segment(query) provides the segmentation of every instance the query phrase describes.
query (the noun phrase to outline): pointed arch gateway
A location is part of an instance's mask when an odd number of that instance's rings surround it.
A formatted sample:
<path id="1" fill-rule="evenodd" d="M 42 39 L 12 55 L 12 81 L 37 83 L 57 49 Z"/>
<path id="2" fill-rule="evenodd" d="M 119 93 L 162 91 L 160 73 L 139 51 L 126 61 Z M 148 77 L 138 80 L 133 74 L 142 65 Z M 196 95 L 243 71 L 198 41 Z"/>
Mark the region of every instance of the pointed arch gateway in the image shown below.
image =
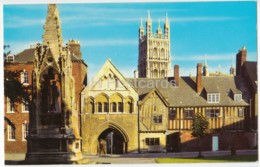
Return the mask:
<path id="1" fill-rule="evenodd" d="M 128 152 L 128 147 L 129 137 L 125 130 L 119 125 L 113 122 L 108 122 L 110 123 L 105 123 L 99 126 L 93 133 L 90 138 L 90 147 L 91 154 L 98 154 L 99 141 L 101 140 L 105 140 L 106 142 L 106 153 L 110 154 L 112 149 L 112 154 L 123 154 Z M 112 134 L 113 132 L 113 136 Z"/>

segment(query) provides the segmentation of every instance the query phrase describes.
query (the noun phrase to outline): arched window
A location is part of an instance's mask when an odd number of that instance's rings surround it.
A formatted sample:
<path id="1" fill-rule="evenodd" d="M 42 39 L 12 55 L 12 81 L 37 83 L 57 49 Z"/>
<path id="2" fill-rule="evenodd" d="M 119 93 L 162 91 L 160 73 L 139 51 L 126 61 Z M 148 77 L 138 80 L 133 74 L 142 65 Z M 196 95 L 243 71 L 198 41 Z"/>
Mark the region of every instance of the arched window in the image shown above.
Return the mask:
<path id="1" fill-rule="evenodd" d="M 118 104 L 118 112 L 123 112 L 123 104 L 124 103 L 120 102 Z"/>
<path id="2" fill-rule="evenodd" d="M 102 103 L 99 102 L 98 105 L 98 112 L 101 113 L 102 113 Z"/>
<path id="3" fill-rule="evenodd" d="M 121 94 L 117 93 L 113 94 L 110 98 L 111 106 L 112 106 L 111 108 L 113 112 L 123 112 L 123 98 Z"/>
<path id="4" fill-rule="evenodd" d="M 87 113 L 94 113 L 94 104 L 92 100 L 90 100 L 92 99 L 88 100 L 86 110 Z"/>
<path id="5" fill-rule="evenodd" d="M 112 112 L 117 112 L 117 106 L 115 102 L 113 102 L 112 105 Z"/>
<path id="6" fill-rule="evenodd" d="M 128 112 L 131 113 L 133 112 L 133 106 L 131 105 L 134 105 L 130 102 L 127 103 Z"/>
<path id="7" fill-rule="evenodd" d="M 108 103 L 106 101 L 104 104 L 104 112 L 108 113 L 109 111 Z"/>
<path id="8" fill-rule="evenodd" d="M 161 57 L 160 55 L 161 59 L 165 59 L 165 51 L 162 47 L 161 52 Z"/>
<path id="9" fill-rule="evenodd" d="M 97 105 L 97 109 L 98 111 L 96 112 L 100 113 L 105 112 L 109 112 L 108 103 L 108 98 L 106 94 L 102 93 L 100 94 L 95 97 L 95 101 Z"/>
<path id="10" fill-rule="evenodd" d="M 155 68 L 153 77 L 156 78 L 158 77 L 158 70 L 156 69 Z"/>
<path id="11" fill-rule="evenodd" d="M 165 77 L 165 71 L 163 69 L 161 72 L 161 76 L 164 77 Z"/>

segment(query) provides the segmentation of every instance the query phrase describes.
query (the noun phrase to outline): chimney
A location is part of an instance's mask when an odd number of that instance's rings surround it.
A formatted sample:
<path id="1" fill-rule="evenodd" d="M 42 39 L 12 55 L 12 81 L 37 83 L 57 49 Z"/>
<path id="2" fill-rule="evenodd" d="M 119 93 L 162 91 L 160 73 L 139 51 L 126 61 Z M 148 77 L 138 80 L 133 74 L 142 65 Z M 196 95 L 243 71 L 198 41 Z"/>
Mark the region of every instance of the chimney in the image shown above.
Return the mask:
<path id="1" fill-rule="evenodd" d="M 174 65 L 174 79 L 176 83 L 176 86 L 179 86 L 179 65 Z"/>
<path id="2" fill-rule="evenodd" d="M 202 90 L 202 65 L 203 64 L 199 63 L 197 65 L 197 70 L 196 83 L 196 87 L 197 93 L 200 93 Z"/>
<path id="3" fill-rule="evenodd" d="M 243 74 L 243 64 L 246 62 L 247 52 L 245 45 L 244 47 L 242 47 L 239 51 L 236 56 L 236 75 L 238 75 L 238 76 Z"/>
<path id="4" fill-rule="evenodd" d="M 77 40 L 72 40 L 74 39 L 70 40 L 69 40 L 68 44 L 70 52 L 77 56 L 79 59 L 82 59 L 82 54 L 80 50 L 80 42 Z"/>

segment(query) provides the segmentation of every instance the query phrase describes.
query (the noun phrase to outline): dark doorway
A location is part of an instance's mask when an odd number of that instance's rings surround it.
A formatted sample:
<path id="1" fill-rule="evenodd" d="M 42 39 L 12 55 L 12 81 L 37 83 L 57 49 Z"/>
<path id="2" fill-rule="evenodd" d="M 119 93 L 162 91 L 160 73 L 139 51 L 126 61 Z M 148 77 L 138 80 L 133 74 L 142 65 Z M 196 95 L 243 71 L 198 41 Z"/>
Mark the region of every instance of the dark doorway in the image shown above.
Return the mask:
<path id="1" fill-rule="evenodd" d="M 124 154 L 122 153 L 127 152 L 127 144 L 122 134 L 117 130 L 112 128 L 108 128 L 99 135 L 98 140 L 98 141 L 105 140 L 106 142 L 106 153 L 110 155 L 112 150 L 112 154 Z M 113 146 L 113 149 L 110 148 Z"/>
<path id="2" fill-rule="evenodd" d="M 167 152 L 180 152 L 181 150 L 181 145 L 180 132 L 177 132 L 167 135 Z"/>

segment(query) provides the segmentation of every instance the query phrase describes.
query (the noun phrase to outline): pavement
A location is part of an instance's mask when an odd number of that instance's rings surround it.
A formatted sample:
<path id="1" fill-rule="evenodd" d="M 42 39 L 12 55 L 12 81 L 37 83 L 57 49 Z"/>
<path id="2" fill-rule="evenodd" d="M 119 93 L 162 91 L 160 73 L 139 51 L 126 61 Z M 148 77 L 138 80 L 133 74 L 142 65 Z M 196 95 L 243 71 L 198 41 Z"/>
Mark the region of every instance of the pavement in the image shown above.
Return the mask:
<path id="1" fill-rule="evenodd" d="M 198 156 L 198 152 L 177 152 L 175 153 L 143 153 L 139 154 L 135 153 L 131 153 L 118 155 L 113 154 L 113 155 L 108 154 L 99 156 L 95 155 L 83 155 L 83 159 L 88 159 L 89 164 L 152 164 L 156 163 L 155 160 L 157 158 L 163 158 L 184 157 L 196 157 Z M 18 164 L 25 159 L 25 154 L 5 154 L 5 164 L 8 165 L 13 165 Z M 202 155 L 206 157 L 209 156 L 221 156 L 230 155 L 230 151 L 204 151 L 203 150 Z M 249 155 L 258 154 L 258 150 L 237 150 L 237 155 Z"/>

